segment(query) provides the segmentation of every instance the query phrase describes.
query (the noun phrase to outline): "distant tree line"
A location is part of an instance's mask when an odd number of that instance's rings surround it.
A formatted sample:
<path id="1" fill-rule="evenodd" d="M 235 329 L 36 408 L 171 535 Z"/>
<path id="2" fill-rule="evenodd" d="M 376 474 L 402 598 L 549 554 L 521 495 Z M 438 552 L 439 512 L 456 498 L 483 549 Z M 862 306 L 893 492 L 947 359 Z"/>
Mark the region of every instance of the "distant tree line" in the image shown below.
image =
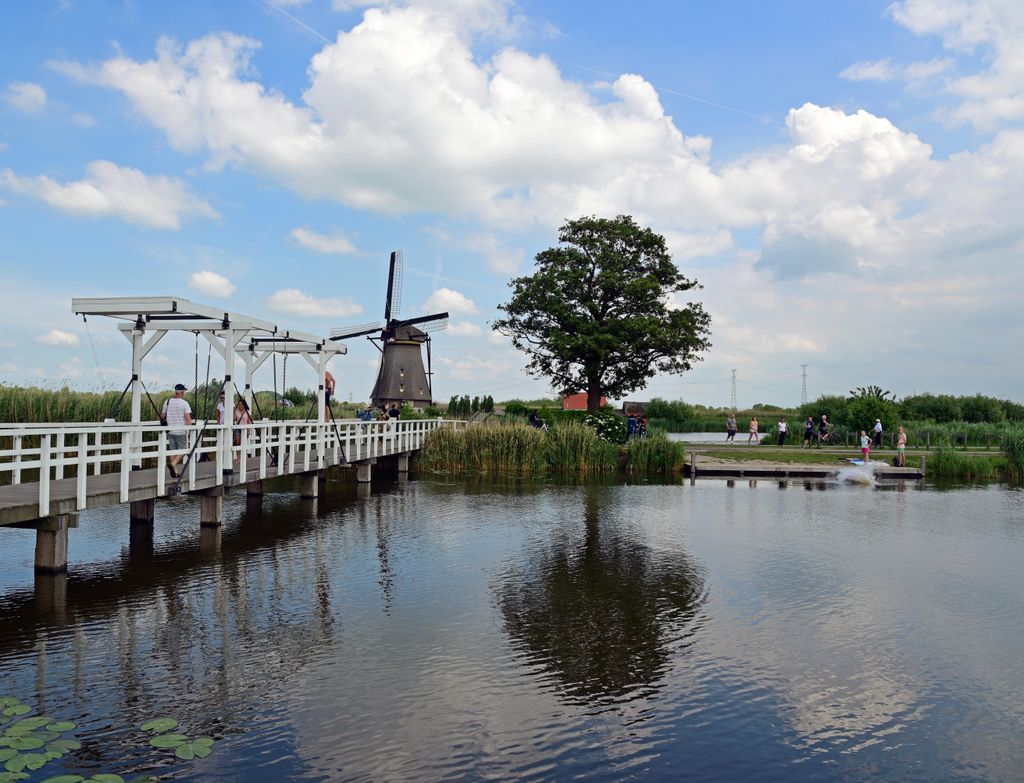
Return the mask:
<path id="1" fill-rule="evenodd" d="M 471 399 L 468 395 L 458 396 L 459 395 L 452 396 L 448 404 L 447 412 L 449 416 L 468 417 L 479 412 L 490 413 L 494 412 L 494 402 L 493 397 L 489 395 L 482 396 L 475 396 Z"/>

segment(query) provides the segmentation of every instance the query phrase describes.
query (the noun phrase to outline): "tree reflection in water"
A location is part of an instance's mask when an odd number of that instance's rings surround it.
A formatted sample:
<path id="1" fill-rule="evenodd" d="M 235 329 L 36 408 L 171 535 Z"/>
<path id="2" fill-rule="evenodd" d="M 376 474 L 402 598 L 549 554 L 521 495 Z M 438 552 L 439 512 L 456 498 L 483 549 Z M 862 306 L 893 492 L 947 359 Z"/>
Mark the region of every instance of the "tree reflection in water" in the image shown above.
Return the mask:
<path id="1" fill-rule="evenodd" d="M 562 696 L 572 702 L 590 704 L 645 696 L 657 689 L 675 651 L 686 647 L 695 629 L 694 621 L 705 598 L 703 591 L 704 579 L 698 568 L 683 553 L 655 551 L 611 522 L 602 524 L 601 507 L 608 490 L 594 486 L 586 495 L 583 540 L 573 533 L 529 553 L 526 568 L 507 571 L 496 591 L 506 630 L 515 645 L 556 680 Z"/>

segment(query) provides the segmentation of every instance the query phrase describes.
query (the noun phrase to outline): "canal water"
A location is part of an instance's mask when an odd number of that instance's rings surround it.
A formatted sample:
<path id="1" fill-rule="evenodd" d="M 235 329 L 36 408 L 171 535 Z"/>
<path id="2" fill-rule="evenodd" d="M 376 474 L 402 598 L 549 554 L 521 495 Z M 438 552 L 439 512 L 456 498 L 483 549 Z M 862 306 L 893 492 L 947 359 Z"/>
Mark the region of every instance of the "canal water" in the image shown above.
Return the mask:
<path id="1" fill-rule="evenodd" d="M 226 497 L 223 529 L 199 533 L 197 502 L 183 497 L 158 505 L 155 535 L 129 531 L 126 508 L 89 511 L 71 533 L 69 575 L 33 580 L 31 531 L 0 529 L 0 695 L 17 696 L 37 713 L 77 724 L 70 735 L 84 746 L 32 774 L 31 781 L 62 773 L 146 773 L 177 781 L 778 780 L 1008 781 L 1024 779 L 1024 491 L 1004 487 L 864 486 L 766 482 L 619 485 L 495 484 L 461 478 L 423 477 L 402 483 L 380 483 L 367 495 L 339 479 L 315 506 L 286 491 L 267 495 L 262 511 L 246 508 L 244 492 Z M 183 735 L 215 738 L 211 756 L 186 762 L 150 744 L 140 724 L 161 715 L 175 718 Z"/>

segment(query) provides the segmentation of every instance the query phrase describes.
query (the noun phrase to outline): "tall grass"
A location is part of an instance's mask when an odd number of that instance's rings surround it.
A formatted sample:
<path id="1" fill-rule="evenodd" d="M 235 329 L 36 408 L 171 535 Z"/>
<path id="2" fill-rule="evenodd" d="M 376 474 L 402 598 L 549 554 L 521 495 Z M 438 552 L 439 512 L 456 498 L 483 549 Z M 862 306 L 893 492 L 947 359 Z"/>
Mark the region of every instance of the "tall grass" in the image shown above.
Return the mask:
<path id="1" fill-rule="evenodd" d="M 609 475 L 618 471 L 622 462 L 633 474 L 667 474 L 681 469 L 684 456 L 684 445 L 671 442 L 663 436 L 652 436 L 623 448 L 600 438 L 593 429 L 577 423 L 560 424 L 546 431 L 517 422 L 474 426 L 458 432 L 447 427 L 428 433 L 417 462 L 428 470 L 498 473 L 518 475 L 542 475 L 548 473 L 572 475 Z"/>
<path id="2" fill-rule="evenodd" d="M 100 422 L 112 416 L 118 421 L 130 421 L 130 394 L 126 394 L 117 408 L 120 391 L 77 391 L 66 388 L 48 389 L 36 387 L 19 387 L 0 384 L 0 423 L 45 423 Z M 279 405 L 275 414 L 273 391 L 260 391 L 255 394 L 258 405 L 253 406 L 252 416 L 257 419 L 260 413 L 266 418 L 301 419 L 315 415 L 315 408 L 311 411 L 308 404 L 286 408 Z M 202 418 L 215 409 L 218 385 L 206 390 L 200 389 L 197 402 L 191 391 L 186 394 L 186 399 L 193 408 L 193 417 Z M 159 418 L 158 410 L 173 393 L 169 390 L 151 391 L 152 401 L 143 393 L 141 415 L 143 421 L 154 421 Z M 336 401 L 332 405 L 335 418 L 354 418 L 356 407 Z"/>
<path id="3" fill-rule="evenodd" d="M 950 478 L 985 481 L 1000 478 L 1007 461 L 1000 457 L 980 456 L 972 456 L 956 450 L 948 444 L 943 444 L 936 449 L 928 465 L 929 475 L 941 478 Z"/>
<path id="4" fill-rule="evenodd" d="M 576 423 L 569 423 L 555 426 L 546 433 L 547 459 L 549 467 L 556 472 L 584 474 L 611 472 L 617 470 L 617 446 L 599 438 L 594 430 L 584 425 Z"/>
<path id="5" fill-rule="evenodd" d="M 655 474 L 666 475 L 681 471 L 685 460 L 685 444 L 668 440 L 664 434 L 649 434 L 646 438 L 630 441 L 626 448 L 627 468 L 630 472 L 637 474 Z"/>

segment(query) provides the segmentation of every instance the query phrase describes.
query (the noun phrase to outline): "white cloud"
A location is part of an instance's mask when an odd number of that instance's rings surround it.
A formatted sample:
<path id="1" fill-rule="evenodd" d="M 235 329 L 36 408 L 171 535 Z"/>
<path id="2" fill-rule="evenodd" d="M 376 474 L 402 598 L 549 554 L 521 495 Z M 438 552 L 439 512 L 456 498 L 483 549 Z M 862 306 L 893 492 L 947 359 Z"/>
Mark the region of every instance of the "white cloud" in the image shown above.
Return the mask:
<path id="1" fill-rule="evenodd" d="M 72 114 L 70 118 L 72 123 L 80 127 L 93 127 L 96 123 L 95 119 L 90 115 L 83 113 L 77 112 Z"/>
<path id="2" fill-rule="evenodd" d="M 981 60 L 988 64 L 982 71 L 949 81 L 947 90 L 962 101 L 950 116 L 957 122 L 967 122 L 983 129 L 995 129 L 1003 121 L 1024 119 L 1024 59 L 1020 53 L 1024 47 L 1024 5 L 1018 0 L 899 0 L 890 7 L 890 13 L 897 22 L 918 35 L 938 35 L 947 49 L 957 53 L 969 53 L 981 48 L 985 55 Z"/>
<path id="3" fill-rule="evenodd" d="M 349 239 L 337 232 L 332 236 L 328 236 L 303 228 L 295 228 L 289 233 L 292 239 L 302 246 L 319 253 L 330 254 L 345 254 L 355 252 L 356 248 Z"/>
<path id="4" fill-rule="evenodd" d="M 450 334 L 459 337 L 476 337 L 482 335 L 482 330 L 480 326 L 467 321 L 453 321 L 449 323 L 446 331 Z"/>
<path id="5" fill-rule="evenodd" d="M 237 288 L 226 277 L 209 270 L 203 270 L 194 273 L 190 276 L 188 284 L 189 288 L 200 292 L 208 296 L 218 298 L 229 298 Z"/>
<path id="6" fill-rule="evenodd" d="M 23 177 L 17 175 L 10 169 L 0 170 L 0 187 L 36 198 L 56 208 L 74 215 L 89 217 L 115 217 L 136 225 L 164 229 L 179 229 L 183 217 L 189 215 L 216 218 L 217 214 L 211 206 L 191 193 L 180 179 L 163 176 L 149 176 L 137 169 L 119 166 L 111 162 L 99 160 L 87 165 L 85 179 L 62 184 L 47 176 Z"/>
<path id="7" fill-rule="evenodd" d="M 32 113 L 41 111 L 47 105 L 47 94 L 43 87 L 35 83 L 14 81 L 9 84 L 3 98 L 7 103 L 20 111 Z"/>
<path id="8" fill-rule="evenodd" d="M 363 312 L 362 306 L 347 298 L 323 298 L 319 299 L 293 288 L 278 291 L 268 298 L 267 303 L 270 308 L 278 312 L 310 317 L 346 317 L 359 314 Z"/>
<path id="9" fill-rule="evenodd" d="M 453 315 L 477 315 L 480 311 L 473 301 L 469 299 L 459 292 L 448 288 L 440 288 L 435 290 L 424 304 L 423 309 L 428 312 L 446 311 Z"/>
<path id="10" fill-rule="evenodd" d="M 914 82 L 926 80 L 942 74 L 950 70 L 955 62 L 949 58 L 940 58 L 924 61 L 917 61 L 904 64 L 893 64 L 890 59 L 886 58 L 881 60 L 857 62 L 846 68 L 839 74 L 841 78 L 853 81 L 887 81 L 902 80 Z"/>
<path id="11" fill-rule="evenodd" d="M 74 333 L 56 329 L 52 329 L 45 334 L 38 337 L 37 342 L 47 345 L 56 346 L 75 346 L 79 344 L 79 336 Z"/>

